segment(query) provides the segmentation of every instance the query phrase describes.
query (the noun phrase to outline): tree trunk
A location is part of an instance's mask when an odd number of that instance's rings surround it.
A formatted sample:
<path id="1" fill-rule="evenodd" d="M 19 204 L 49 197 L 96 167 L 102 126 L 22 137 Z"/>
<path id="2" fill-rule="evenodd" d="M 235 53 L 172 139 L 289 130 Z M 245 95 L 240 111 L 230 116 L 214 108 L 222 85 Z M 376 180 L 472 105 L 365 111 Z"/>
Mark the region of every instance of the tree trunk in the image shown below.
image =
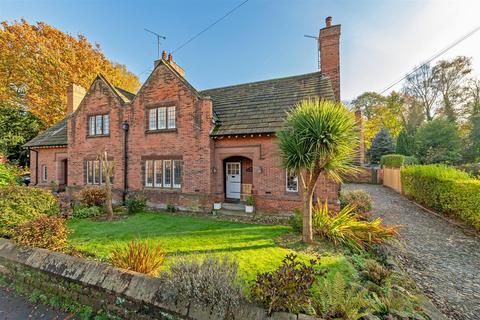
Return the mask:
<path id="1" fill-rule="evenodd" d="M 313 238 L 312 215 L 312 209 L 313 193 L 313 189 L 309 190 L 308 189 L 310 188 L 307 188 L 303 196 L 303 202 L 304 200 L 303 207 L 303 226 L 302 239 L 304 243 L 311 243 L 313 242 Z"/>
<path id="2" fill-rule="evenodd" d="M 109 177 L 107 177 L 106 182 L 105 189 L 106 187 L 106 196 L 105 203 L 107 218 L 108 220 L 112 220 L 113 218 L 112 196 L 111 183 L 110 185 Z"/>

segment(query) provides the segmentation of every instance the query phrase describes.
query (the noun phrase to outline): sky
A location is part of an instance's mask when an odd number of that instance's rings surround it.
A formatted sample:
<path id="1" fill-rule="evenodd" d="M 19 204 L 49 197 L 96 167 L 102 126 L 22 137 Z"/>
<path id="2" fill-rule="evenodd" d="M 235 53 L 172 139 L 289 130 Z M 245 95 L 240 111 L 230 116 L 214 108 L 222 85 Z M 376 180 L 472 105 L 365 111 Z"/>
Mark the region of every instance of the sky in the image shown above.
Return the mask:
<path id="1" fill-rule="evenodd" d="M 479 25 L 480 0 L 254 0 L 250 0 L 231 15 L 173 54 L 174 60 L 185 69 L 187 80 L 199 90 L 317 71 L 317 47 L 314 39 L 304 38 L 304 34 L 316 36 L 325 23 L 325 17 L 332 16 L 334 24 L 342 24 L 341 47 L 341 84 L 342 100 L 349 101 L 365 91 L 381 91 L 403 76 L 413 68 L 426 60 Z M 89 0 L 0 0 L 0 20 L 15 21 L 23 18 L 31 23 L 42 21 L 72 35 L 84 34 L 90 42 L 99 43 L 104 53 L 110 60 L 124 64 L 144 81 L 151 71 L 157 55 L 156 38 L 143 29 L 147 28 L 166 36 L 161 45 L 162 50 L 171 51 L 245 0 L 146 0 L 124 1 Z M 476 75 L 480 75 L 480 31 L 440 57 L 448 59 L 460 54 L 472 57 Z M 400 84 L 393 89 L 400 89 Z"/>

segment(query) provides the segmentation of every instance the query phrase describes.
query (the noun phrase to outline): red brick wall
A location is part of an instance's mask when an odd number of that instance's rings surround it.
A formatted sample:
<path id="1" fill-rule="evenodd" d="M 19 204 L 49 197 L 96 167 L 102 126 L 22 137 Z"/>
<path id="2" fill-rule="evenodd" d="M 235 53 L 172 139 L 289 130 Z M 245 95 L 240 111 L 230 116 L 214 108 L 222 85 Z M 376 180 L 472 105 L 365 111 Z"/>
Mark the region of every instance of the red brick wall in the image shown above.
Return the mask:
<path id="1" fill-rule="evenodd" d="M 35 185 L 45 187 L 49 187 L 52 181 L 59 185 L 64 183 L 64 174 L 62 160 L 67 158 L 67 147 L 56 147 L 54 148 L 39 148 L 35 149 L 38 153 L 38 178 L 36 175 L 36 154 L 34 151 L 30 151 L 30 161 L 31 181 L 31 185 Z M 42 175 L 42 168 L 43 164 L 47 166 L 47 180 L 43 182 Z"/>
<path id="2" fill-rule="evenodd" d="M 132 103 L 123 105 L 108 85 L 100 77 L 95 81 L 77 110 L 68 120 L 68 159 L 69 188 L 77 190 L 86 184 L 85 161 L 96 159 L 99 153 L 105 149 L 114 162 L 114 176 L 113 187 L 119 196 L 123 187 L 123 136 L 122 123 L 126 120 L 130 125 L 128 140 L 128 180 L 129 192 L 144 190 L 153 205 L 173 204 L 191 210 L 212 206 L 214 200 L 223 201 L 225 196 L 224 185 L 224 168 L 223 163 L 226 158 L 237 156 L 251 159 L 252 172 L 244 172 L 244 176 L 252 182 L 256 206 L 260 211 L 289 212 L 302 206 L 301 193 L 286 192 L 286 176 L 280 160 L 275 137 L 263 135 L 264 136 L 212 139 L 209 135 L 212 128 L 212 101 L 202 97 L 180 77 L 164 64 L 160 63 L 140 90 Z M 180 189 L 145 188 L 144 183 L 145 159 L 179 159 L 183 160 L 182 185 Z M 176 105 L 176 129 L 162 132 L 148 132 L 147 117 L 148 108 L 169 105 Z M 110 113 L 110 135 L 105 137 L 88 137 L 88 115 Z M 335 203 L 338 197 L 339 185 L 322 177 L 318 184 L 316 195 L 322 199 Z"/>
<path id="3" fill-rule="evenodd" d="M 114 167 L 113 188 L 119 189 L 123 189 L 123 138 L 122 123 L 125 110 L 118 97 L 114 94 L 112 90 L 101 78 L 97 78 L 93 84 L 75 113 L 69 118 L 68 125 L 68 157 L 69 161 L 68 168 L 68 185 L 72 187 L 85 185 L 86 181 L 85 160 L 95 160 L 105 149 L 114 163 Z M 110 117 L 109 136 L 92 137 L 88 137 L 88 118 L 90 115 L 103 114 L 107 113 Z"/>
<path id="4" fill-rule="evenodd" d="M 238 156 L 242 156 L 252 160 L 253 170 L 253 193 L 256 207 L 258 211 L 273 212 L 290 212 L 297 208 L 302 208 L 301 188 L 300 184 L 298 193 L 286 192 L 286 172 L 281 165 L 281 161 L 275 137 L 264 135 L 260 137 L 258 135 L 253 137 L 234 136 L 221 138 L 215 140 L 215 154 L 214 165 L 217 173 L 213 174 L 215 181 L 213 188 L 217 201 L 223 201 L 225 192 L 224 187 L 224 178 L 225 174 L 224 170 L 223 161 L 229 157 Z M 339 185 L 331 180 L 321 177 L 318 182 L 316 194 L 320 199 L 335 203 L 338 198 Z"/>
<path id="5" fill-rule="evenodd" d="M 340 101 L 340 31 L 341 27 L 338 25 L 329 26 L 327 21 L 327 27 L 320 29 L 319 36 L 319 43 L 321 64 L 320 68 L 322 73 L 330 78 L 335 96 L 336 101 Z"/>

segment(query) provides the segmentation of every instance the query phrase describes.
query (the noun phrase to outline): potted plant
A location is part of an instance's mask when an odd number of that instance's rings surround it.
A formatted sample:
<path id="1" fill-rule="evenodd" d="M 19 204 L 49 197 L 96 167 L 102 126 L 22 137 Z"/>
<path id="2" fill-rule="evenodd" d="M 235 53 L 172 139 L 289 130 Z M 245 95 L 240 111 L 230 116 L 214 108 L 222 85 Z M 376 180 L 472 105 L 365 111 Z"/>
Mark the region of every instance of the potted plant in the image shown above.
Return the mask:
<path id="1" fill-rule="evenodd" d="M 250 195 L 246 198 L 246 202 L 245 211 L 247 213 L 253 213 L 254 209 L 254 200 L 252 195 Z"/>

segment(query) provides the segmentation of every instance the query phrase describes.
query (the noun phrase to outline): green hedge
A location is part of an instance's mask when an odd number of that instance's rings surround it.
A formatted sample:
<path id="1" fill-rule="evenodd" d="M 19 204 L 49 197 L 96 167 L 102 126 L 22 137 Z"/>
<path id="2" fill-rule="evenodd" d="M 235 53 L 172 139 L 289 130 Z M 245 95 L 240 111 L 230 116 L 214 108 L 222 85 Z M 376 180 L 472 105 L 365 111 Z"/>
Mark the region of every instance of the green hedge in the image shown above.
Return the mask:
<path id="1" fill-rule="evenodd" d="M 0 186 L 0 237 L 12 237 L 14 232 L 14 228 L 20 225 L 33 220 L 43 215 L 59 215 L 59 205 L 57 200 L 51 192 L 36 188 L 16 185 Z"/>
<path id="2" fill-rule="evenodd" d="M 18 179 L 14 172 L 10 166 L 4 164 L 0 164 L 0 186 L 4 186 L 14 184 L 18 183 Z"/>
<path id="3" fill-rule="evenodd" d="M 389 154 L 381 157 L 380 164 L 381 166 L 397 168 L 407 165 L 411 165 L 420 163 L 418 161 L 415 157 L 411 156 L 406 156 L 399 154 Z"/>
<path id="4" fill-rule="evenodd" d="M 401 172 L 402 187 L 404 194 L 419 203 L 438 212 L 457 217 L 480 230 L 480 180 L 471 178 L 468 173 L 458 170 L 454 168 L 440 165 L 416 165 L 412 166 L 404 167 Z"/>

